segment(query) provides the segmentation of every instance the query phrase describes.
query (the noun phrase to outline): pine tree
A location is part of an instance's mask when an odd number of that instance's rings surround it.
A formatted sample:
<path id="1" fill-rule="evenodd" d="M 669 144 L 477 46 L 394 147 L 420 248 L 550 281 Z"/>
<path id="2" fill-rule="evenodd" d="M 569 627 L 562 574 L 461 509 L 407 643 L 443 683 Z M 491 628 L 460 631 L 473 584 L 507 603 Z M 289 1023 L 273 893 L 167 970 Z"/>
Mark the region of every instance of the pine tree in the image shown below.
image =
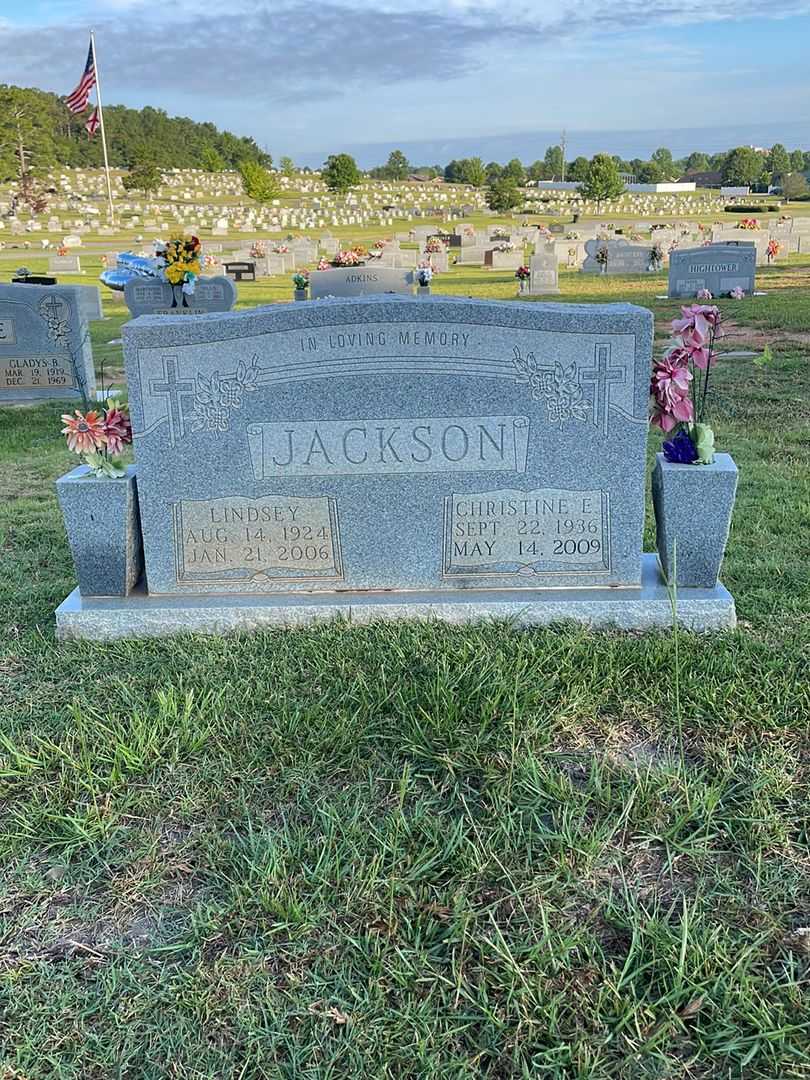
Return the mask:
<path id="1" fill-rule="evenodd" d="M 789 172 L 791 168 L 791 158 L 783 144 L 776 143 L 771 149 L 768 155 L 766 167 L 771 173 L 774 180 L 778 179 Z"/>
<path id="2" fill-rule="evenodd" d="M 240 163 L 239 168 L 245 193 L 252 199 L 260 203 L 267 203 L 278 197 L 280 189 L 276 177 L 265 168 L 253 161 L 245 160 Z"/>
<path id="3" fill-rule="evenodd" d="M 220 172 L 224 170 L 226 166 L 225 160 L 216 148 L 210 144 L 206 144 L 203 148 L 201 159 L 201 167 L 206 171 L 212 173 Z"/>

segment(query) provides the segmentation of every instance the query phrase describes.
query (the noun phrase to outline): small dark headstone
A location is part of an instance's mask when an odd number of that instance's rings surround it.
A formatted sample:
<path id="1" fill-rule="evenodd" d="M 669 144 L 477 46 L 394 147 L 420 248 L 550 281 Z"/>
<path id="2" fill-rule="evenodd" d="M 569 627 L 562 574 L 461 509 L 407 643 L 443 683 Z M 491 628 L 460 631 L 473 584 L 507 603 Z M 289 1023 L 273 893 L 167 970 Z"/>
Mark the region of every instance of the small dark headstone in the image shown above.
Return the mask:
<path id="1" fill-rule="evenodd" d="M 254 262 L 245 262 L 227 262 L 223 263 L 223 268 L 226 276 L 237 282 L 244 281 L 256 281 L 256 267 Z"/>
<path id="2" fill-rule="evenodd" d="M 58 283 L 56 277 L 37 275 L 28 275 L 21 277 L 12 277 L 11 284 L 25 284 L 48 285 L 54 285 Z"/>

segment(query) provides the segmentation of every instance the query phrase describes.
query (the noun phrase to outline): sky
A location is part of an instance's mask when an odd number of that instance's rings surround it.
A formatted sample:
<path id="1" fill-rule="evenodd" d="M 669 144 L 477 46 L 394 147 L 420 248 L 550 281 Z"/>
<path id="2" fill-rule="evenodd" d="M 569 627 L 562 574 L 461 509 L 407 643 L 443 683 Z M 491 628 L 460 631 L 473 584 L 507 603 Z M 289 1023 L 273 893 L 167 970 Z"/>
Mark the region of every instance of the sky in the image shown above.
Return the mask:
<path id="1" fill-rule="evenodd" d="M 349 150 L 365 165 L 380 162 L 393 147 L 405 146 L 420 164 L 449 158 L 497 147 L 496 159 L 538 157 L 564 127 L 568 133 L 569 157 L 602 149 L 625 156 L 647 156 L 665 135 L 676 154 L 694 149 L 719 150 L 738 142 L 782 141 L 810 150 L 810 82 L 806 74 L 810 21 L 810 0 L 561 0 L 272 0 L 228 0 L 223 4 L 197 0 L 0 0 L 1 80 L 67 94 L 78 82 L 85 60 L 89 28 L 95 29 L 105 104 L 150 105 L 251 136 L 277 158 L 288 153 L 300 164 L 318 165 L 326 154 Z"/>

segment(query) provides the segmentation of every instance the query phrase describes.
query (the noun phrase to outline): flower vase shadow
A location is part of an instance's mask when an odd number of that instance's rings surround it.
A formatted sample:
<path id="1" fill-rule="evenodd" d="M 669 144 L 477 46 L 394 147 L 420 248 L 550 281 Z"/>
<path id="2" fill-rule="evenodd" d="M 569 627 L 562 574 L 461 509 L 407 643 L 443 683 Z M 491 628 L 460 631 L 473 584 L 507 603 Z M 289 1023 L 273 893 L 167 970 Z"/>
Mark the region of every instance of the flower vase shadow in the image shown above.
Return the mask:
<path id="1" fill-rule="evenodd" d="M 188 308 L 188 299 L 186 293 L 184 293 L 182 285 L 172 285 L 172 302 L 171 307 L 172 309 L 183 308 Z M 180 301 L 178 304 L 178 288 L 180 291 Z"/>

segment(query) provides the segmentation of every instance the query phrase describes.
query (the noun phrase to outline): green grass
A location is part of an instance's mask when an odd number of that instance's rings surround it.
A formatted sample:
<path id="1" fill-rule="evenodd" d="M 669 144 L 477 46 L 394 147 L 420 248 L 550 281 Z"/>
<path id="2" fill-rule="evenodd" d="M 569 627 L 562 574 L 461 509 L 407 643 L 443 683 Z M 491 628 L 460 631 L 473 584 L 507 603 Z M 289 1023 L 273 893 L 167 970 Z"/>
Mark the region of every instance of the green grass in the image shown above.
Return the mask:
<path id="1" fill-rule="evenodd" d="M 769 366 L 744 357 L 720 360 L 714 382 L 716 430 L 742 471 L 724 578 L 737 599 L 740 629 L 719 635 L 599 633 L 567 626 L 520 632 L 508 626 L 334 625 L 243 637 L 114 643 L 54 643 L 53 610 L 74 584 L 52 480 L 73 464 L 57 435 L 58 404 L 0 411 L 0 1078 L 442 1078 L 742 1078 L 808 1078 L 809 1028 L 810 912 L 807 749 L 810 712 L 810 345 L 780 338 L 782 327 L 810 331 L 806 270 L 789 265 L 761 273 L 769 295 L 722 307 L 742 326 L 778 329 Z M 655 299 L 664 278 L 593 278 L 563 273 L 563 300 L 634 300 L 655 310 L 661 337 L 678 305 Z M 514 297 L 512 275 L 463 270 L 439 279 L 438 291 Z M 93 326 L 96 357 L 120 331 L 122 305 L 104 296 L 110 320 Z M 288 298 L 287 281 L 240 286 L 240 305 Z"/>

